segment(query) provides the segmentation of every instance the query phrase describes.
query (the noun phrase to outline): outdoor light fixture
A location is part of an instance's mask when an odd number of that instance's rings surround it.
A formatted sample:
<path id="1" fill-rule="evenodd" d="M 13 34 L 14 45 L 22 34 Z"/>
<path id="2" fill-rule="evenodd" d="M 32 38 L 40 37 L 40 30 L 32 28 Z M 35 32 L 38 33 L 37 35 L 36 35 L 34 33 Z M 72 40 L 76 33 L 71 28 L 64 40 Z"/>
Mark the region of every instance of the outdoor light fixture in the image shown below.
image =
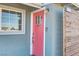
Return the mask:
<path id="1" fill-rule="evenodd" d="M 49 12 L 49 8 L 45 8 L 45 13 L 47 14 Z"/>

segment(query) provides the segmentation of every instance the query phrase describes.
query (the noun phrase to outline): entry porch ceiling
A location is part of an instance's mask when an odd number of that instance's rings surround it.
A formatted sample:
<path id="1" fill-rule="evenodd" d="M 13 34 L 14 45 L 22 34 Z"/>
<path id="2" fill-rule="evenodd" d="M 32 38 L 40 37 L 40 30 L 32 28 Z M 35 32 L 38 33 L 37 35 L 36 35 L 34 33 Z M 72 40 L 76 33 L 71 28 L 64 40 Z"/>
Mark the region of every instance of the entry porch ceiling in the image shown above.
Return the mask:
<path id="1" fill-rule="evenodd" d="M 21 3 L 25 5 L 26 5 L 37 8 L 41 8 L 45 6 L 46 5 L 51 4 L 49 3 Z"/>
<path id="2" fill-rule="evenodd" d="M 32 7 L 39 8 L 40 8 L 44 5 L 46 4 L 43 3 L 21 3 Z"/>

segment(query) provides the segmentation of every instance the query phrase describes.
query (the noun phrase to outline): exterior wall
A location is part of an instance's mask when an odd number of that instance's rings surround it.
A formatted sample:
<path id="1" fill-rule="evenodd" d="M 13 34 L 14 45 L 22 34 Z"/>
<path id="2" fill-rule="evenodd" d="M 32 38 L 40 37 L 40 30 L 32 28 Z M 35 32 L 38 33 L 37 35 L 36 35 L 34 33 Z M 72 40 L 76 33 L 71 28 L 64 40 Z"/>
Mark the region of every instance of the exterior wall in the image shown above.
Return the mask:
<path id="1" fill-rule="evenodd" d="M 63 29 L 63 8 L 57 7 L 57 6 L 53 4 L 50 4 L 45 7 L 49 8 L 49 11 L 46 16 L 46 27 L 48 27 L 48 31 L 47 29 L 46 33 L 45 37 L 46 35 L 45 44 L 46 42 L 45 46 L 45 50 L 46 56 L 52 56 L 53 55 L 54 56 L 59 55 L 57 56 L 62 55 L 63 55 L 63 31 L 62 33 Z M 4 4 L 6 5 L 13 6 L 19 8 L 25 9 L 26 11 L 26 28 L 25 26 L 26 29 L 25 34 L 11 35 L 0 35 L 0 55 L 6 55 L 4 56 L 8 55 L 11 56 L 9 55 L 16 56 L 23 56 L 30 55 L 30 20 L 31 16 L 30 18 L 31 13 L 30 15 L 31 12 L 34 8 L 19 4 Z"/>
<path id="2" fill-rule="evenodd" d="M 45 55 L 48 56 L 59 56 L 63 55 L 63 8 L 61 7 L 59 7 L 53 4 L 50 4 L 45 7 L 49 8 L 49 12 L 47 13 L 46 20 L 46 28 L 49 28 L 46 30 L 46 34 L 45 37 L 46 35 L 45 39 L 46 37 L 45 41 L 46 45 L 45 43 Z"/>
<path id="3" fill-rule="evenodd" d="M 64 41 L 63 46 L 64 44 L 64 48 L 63 52 L 65 56 L 79 56 L 79 15 L 77 11 L 78 10 L 71 9 L 73 8 L 66 7 L 64 11 L 64 16 L 63 27 L 64 27 L 63 31 L 64 39 L 63 39 Z M 68 8 L 69 8 L 69 9 L 68 10 Z"/>
<path id="4" fill-rule="evenodd" d="M 0 35 L 0 55 L 4 55 L 7 56 L 5 55 L 11 56 L 9 55 L 16 56 L 21 56 L 30 55 L 30 17 L 31 19 L 30 15 L 32 14 L 30 14 L 33 9 L 32 7 L 24 6 L 26 5 L 16 4 L 4 4 L 6 5 L 13 6 L 19 8 L 25 9 L 26 11 L 26 22 L 25 20 L 26 24 L 25 28 L 26 28 L 25 30 L 25 34 L 11 35 Z"/>

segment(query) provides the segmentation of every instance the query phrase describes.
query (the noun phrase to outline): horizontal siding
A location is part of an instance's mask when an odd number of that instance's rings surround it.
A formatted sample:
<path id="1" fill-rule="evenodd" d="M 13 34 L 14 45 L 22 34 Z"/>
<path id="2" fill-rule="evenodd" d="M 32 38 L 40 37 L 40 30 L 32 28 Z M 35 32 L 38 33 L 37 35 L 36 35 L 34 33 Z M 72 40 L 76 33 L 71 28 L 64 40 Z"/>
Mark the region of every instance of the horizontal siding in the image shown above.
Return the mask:
<path id="1" fill-rule="evenodd" d="M 46 39 L 45 44 L 46 42 L 45 47 L 46 49 L 45 50 L 46 54 L 45 52 L 46 56 L 59 56 L 63 55 L 63 8 L 57 6 L 53 4 L 50 4 L 45 7 L 49 8 L 49 12 L 47 13 L 46 20 L 46 26 L 48 29 L 45 36 L 46 36 L 45 39 L 46 37 L 45 41 Z"/>
<path id="2" fill-rule="evenodd" d="M 23 56 L 30 55 L 30 18 L 31 12 L 33 9 L 33 8 L 19 4 L 3 4 L 6 5 L 13 6 L 13 7 L 25 9 L 26 11 L 26 18 L 25 22 L 26 24 L 25 29 L 26 27 L 25 32 L 25 34 L 20 34 L 18 35 L 19 34 L 15 35 L 0 35 L 0 55 L 7 56 L 5 55 L 11 56 L 9 55 L 14 56 Z"/>

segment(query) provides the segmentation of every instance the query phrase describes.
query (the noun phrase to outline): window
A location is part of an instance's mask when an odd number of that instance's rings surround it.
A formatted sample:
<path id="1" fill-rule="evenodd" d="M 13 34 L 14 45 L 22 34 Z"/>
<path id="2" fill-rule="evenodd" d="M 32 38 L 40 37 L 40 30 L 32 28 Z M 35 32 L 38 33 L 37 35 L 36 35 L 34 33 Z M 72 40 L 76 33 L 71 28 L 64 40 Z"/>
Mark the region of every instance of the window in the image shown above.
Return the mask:
<path id="1" fill-rule="evenodd" d="M 24 10 L 12 8 L 13 7 L 9 8 L 10 7 L 6 8 L 7 7 L 3 8 L 2 6 L 2 9 L 0 5 L 0 16 L 1 14 L 0 19 L 1 17 L 0 22 L 0 33 L 8 34 L 6 33 L 13 34 L 11 33 L 16 34 L 16 33 L 19 34 L 24 33 L 25 29 L 24 31 L 24 26 L 25 24 L 24 21 L 25 23 L 24 19 L 25 19 L 24 15 L 25 17 L 24 12 L 25 14 Z"/>
<path id="2" fill-rule="evenodd" d="M 39 25 L 41 24 L 42 20 L 42 16 L 36 16 L 36 24 Z"/>

